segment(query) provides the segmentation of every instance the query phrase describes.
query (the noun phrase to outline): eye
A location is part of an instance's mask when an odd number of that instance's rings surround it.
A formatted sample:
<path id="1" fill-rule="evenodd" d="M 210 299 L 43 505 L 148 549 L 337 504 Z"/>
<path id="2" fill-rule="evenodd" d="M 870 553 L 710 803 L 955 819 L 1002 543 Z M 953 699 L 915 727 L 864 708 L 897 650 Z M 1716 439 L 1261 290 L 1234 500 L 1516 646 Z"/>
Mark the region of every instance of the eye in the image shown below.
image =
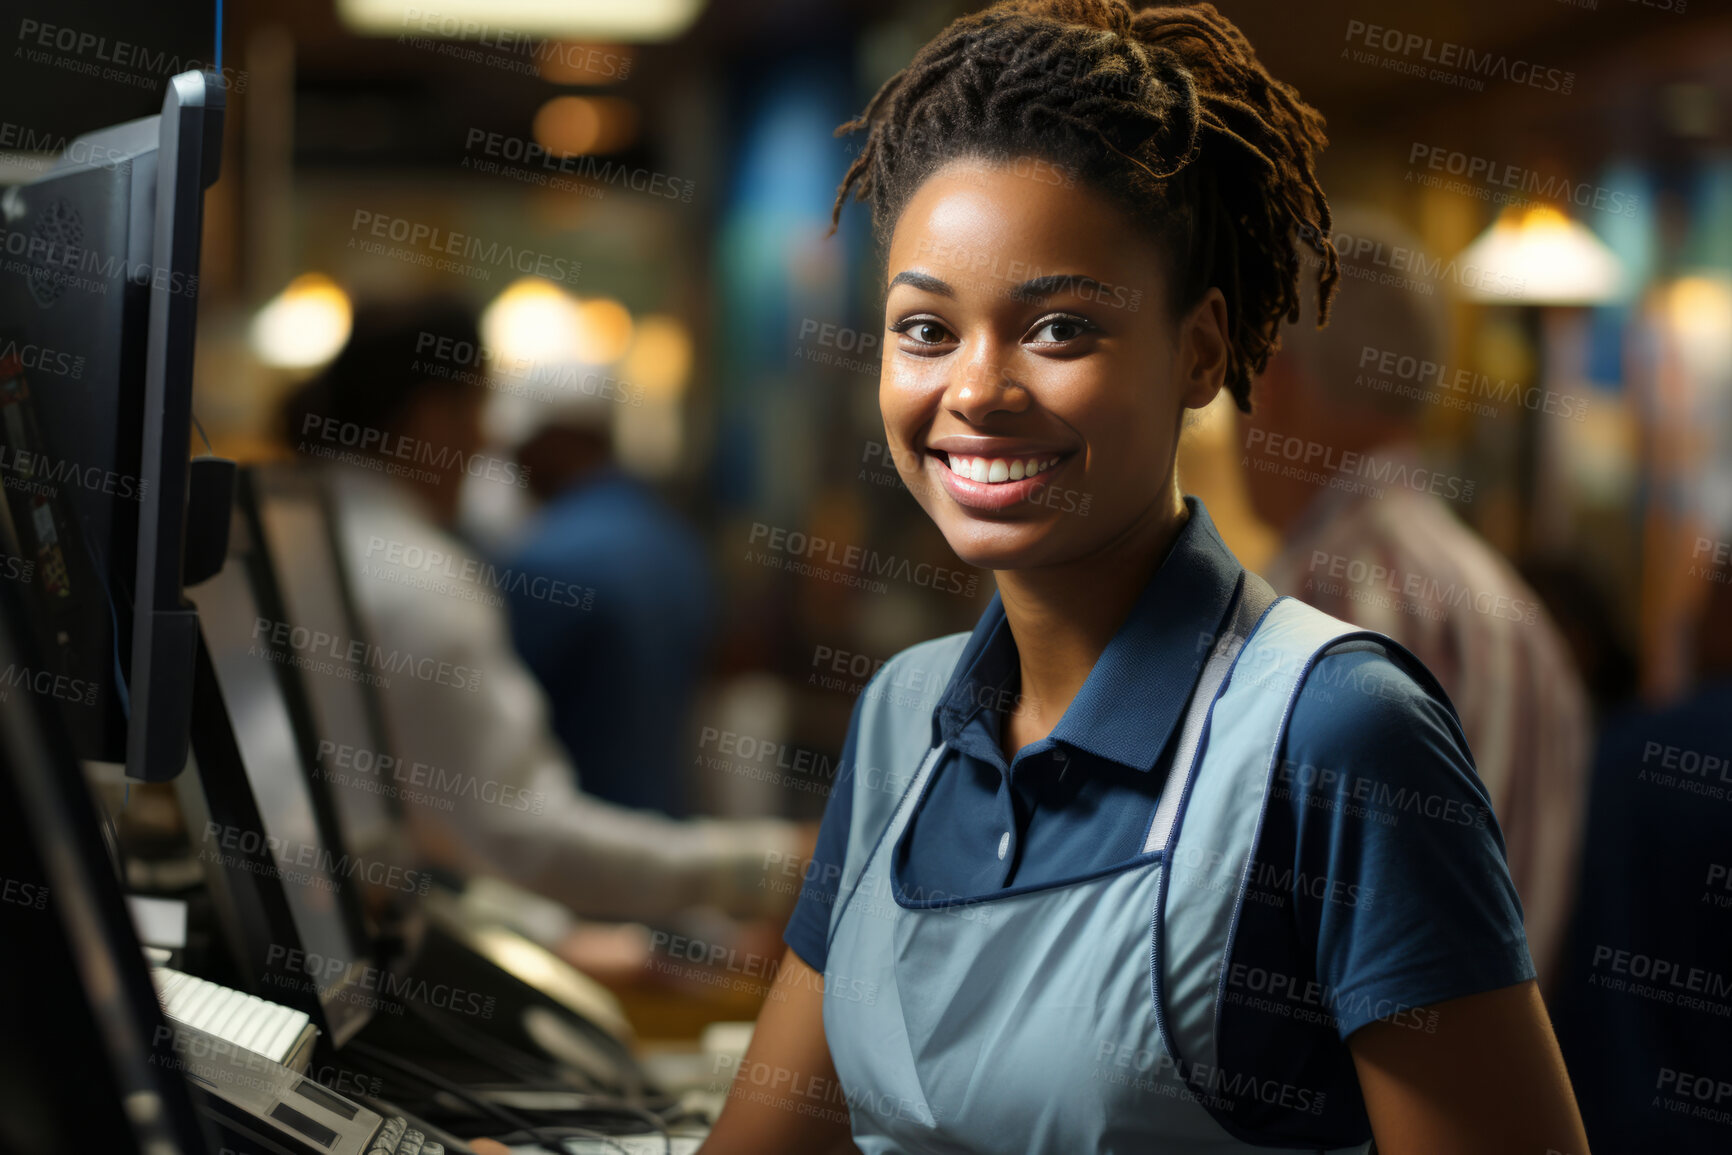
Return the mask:
<path id="1" fill-rule="evenodd" d="M 1075 340 L 1094 328 L 1092 323 L 1083 318 L 1072 315 L 1059 315 L 1043 319 L 1030 333 L 1030 339 L 1040 343 L 1052 343 L 1061 344 Z M 1040 334 L 1051 334 L 1044 337 Z"/>
<path id="2" fill-rule="evenodd" d="M 915 317 L 904 319 L 889 326 L 890 331 L 910 337 L 916 345 L 936 346 L 944 344 L 951 338 L 948 331 L 940 322 L 928 317 Z"/>

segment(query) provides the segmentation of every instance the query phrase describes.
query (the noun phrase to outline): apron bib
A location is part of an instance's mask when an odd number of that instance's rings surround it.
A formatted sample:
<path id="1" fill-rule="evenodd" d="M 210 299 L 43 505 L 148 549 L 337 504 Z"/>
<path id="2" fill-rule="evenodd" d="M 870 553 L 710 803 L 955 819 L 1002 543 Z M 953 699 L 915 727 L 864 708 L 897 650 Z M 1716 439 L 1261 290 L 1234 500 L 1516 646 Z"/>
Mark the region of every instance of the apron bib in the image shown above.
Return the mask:
<path id="1" fill-rule="evenodd" d="M 1275 601 L 1267 585 L 1248 572 L 1231 625 L 1209 652 L 1180 731 L 1174 760 L 1140 855 L 1093 875 L 971 899 L 906 894 L 893 874 L 896 851 L 944 753 L 929 720 L 968 637 L 960 634 L 911 648 L 885 668 L 885 690 L 863 706 L 856 746 L 853 825 L 829 935 L 823 1019 L 831 1053 L 850 1112 L 854 1142 L 865 1155 L 984 1152 L 1048 1155 L 1112 1152 L 1213 1153 L 1267 1151 L 1232 1136 L 1217 1119 L 1247 1095 L 1299 1111 L 1322 1112 L 1321 1094 L 1215 1065 L 1222 983 L 1279 742 L 1304 674 L 1322 651 L 1351 637 L 1374 637 L 1289 598 Z"/>

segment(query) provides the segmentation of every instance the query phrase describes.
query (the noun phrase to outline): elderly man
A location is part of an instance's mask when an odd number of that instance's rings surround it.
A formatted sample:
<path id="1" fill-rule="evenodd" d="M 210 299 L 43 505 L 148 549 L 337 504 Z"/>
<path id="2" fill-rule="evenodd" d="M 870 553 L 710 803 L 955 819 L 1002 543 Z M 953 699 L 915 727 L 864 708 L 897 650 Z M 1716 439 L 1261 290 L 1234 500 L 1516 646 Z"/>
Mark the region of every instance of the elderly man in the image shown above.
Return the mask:
<path id="1" fill-rule="evenodd" d="M 1552 976 L 1570 909 L 1585 806 L 1590 721 L 1584 691 L 1565 645 L 1539 600 L 1504 559 L 1459 519 L 1455 509 L 1473 500 L 1473 481 L 1430 468 L 1418 450 L 1417 432 L 1425 410 L 1439 399 L 1434 379 L 1448 359 L 1446 285 L 1417 241 L 1385 216 L 1350 208 L 1336 213 L 1333 237 L 1343 270 L 1330 324 L 1320 331 L 1307 321 L 1283 330 L 1282 345 L 1256 387 L 1255 412 L 1242 435 L 1252 507 L 1282 537 L 1279 555 L 1264 571 L 1275 588 L 1353 623 L 1385 633 L 1412 650 L 1440 680 L 1456 709 L 1506 842 L 1509 867 L 1523 904 L 1530 950 L 1543 984 Z M 1308 300 L 1301 316 L 1315 316 Z"/>

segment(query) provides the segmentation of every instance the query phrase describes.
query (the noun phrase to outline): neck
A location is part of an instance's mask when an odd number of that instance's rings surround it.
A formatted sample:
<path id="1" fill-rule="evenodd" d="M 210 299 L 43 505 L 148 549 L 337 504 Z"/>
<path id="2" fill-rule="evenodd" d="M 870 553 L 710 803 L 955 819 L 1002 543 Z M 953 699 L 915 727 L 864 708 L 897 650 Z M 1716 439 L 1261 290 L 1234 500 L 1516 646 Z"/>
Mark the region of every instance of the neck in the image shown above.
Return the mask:
<path id="1" fill-rule="evenodd" d="M 1058 566 L 994 572 L 1008 624 L 1019 652 L 1021 691 L 1008 721 L 1011 750 L 1045 735 L 1058 722 L 1165 556 L 1189 516 L 1175 484 L 1120 535 L 1095 552 Z"/>

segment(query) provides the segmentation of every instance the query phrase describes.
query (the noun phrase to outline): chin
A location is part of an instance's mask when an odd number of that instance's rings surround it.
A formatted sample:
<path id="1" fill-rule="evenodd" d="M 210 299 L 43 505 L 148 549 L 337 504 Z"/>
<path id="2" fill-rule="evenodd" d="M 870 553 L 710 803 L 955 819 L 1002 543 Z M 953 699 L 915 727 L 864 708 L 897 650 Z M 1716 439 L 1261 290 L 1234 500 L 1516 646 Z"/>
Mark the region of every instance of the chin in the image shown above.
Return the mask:
<path id="1" fill-rule="evenodd" d="M 1052 526 L 1042 523 L 1006 521 L 996 523 L 954 514 L 937 523 L 949 546 L 965 564 L 982 569 L 997 571 L 1026 569 L 1051 564 L 1060 550 L 1052 538 Z"/>

